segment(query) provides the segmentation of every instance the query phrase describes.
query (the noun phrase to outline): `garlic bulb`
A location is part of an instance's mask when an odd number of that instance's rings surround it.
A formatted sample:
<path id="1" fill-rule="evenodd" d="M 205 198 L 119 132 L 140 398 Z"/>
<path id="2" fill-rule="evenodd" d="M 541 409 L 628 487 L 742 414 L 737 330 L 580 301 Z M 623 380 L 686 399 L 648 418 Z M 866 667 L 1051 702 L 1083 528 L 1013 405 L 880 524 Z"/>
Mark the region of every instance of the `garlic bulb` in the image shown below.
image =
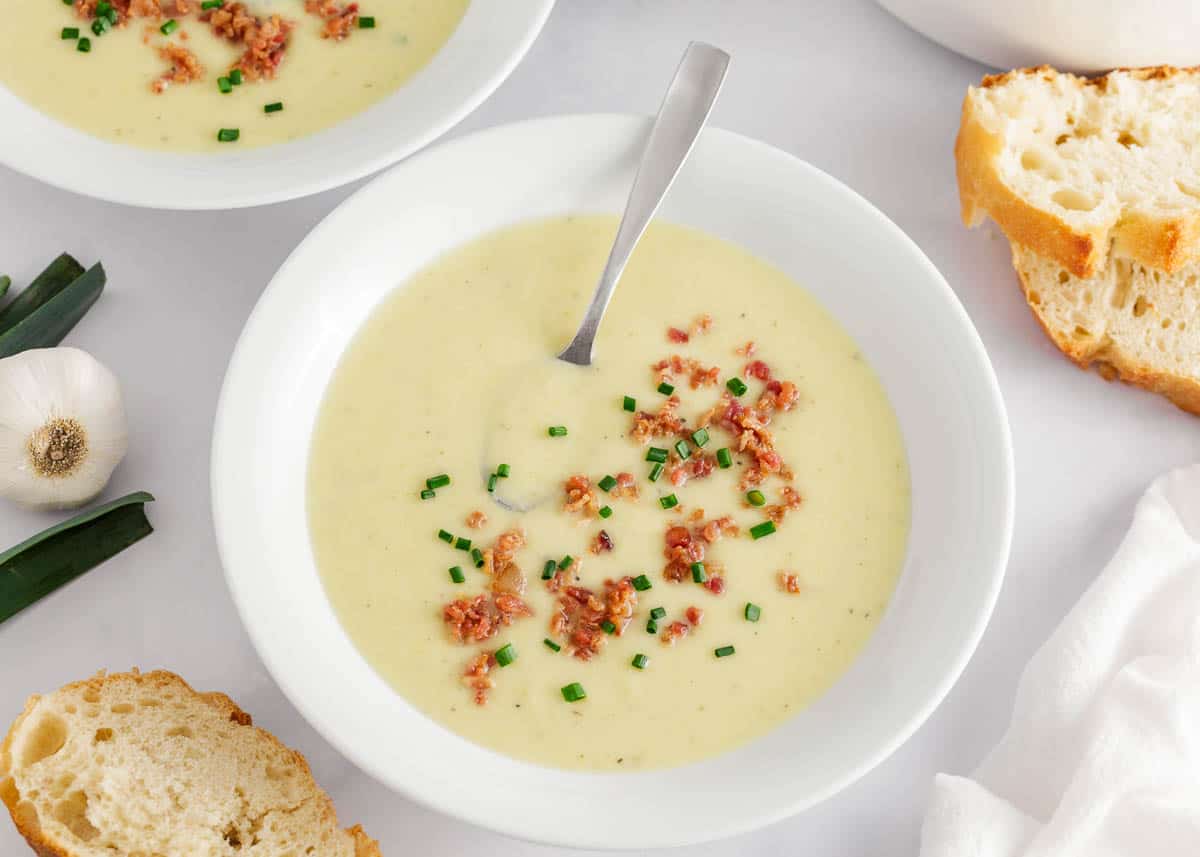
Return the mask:
<path id="1" fill-rule="evenodd" d="M 102 491 L 127 449 L 126 419 L 118 382 L 113 373 L 84 351 L 72 348 L 31 349 L 0 360 L 0 495 L 34 508 L 71 508 L 88 502 Z"/>

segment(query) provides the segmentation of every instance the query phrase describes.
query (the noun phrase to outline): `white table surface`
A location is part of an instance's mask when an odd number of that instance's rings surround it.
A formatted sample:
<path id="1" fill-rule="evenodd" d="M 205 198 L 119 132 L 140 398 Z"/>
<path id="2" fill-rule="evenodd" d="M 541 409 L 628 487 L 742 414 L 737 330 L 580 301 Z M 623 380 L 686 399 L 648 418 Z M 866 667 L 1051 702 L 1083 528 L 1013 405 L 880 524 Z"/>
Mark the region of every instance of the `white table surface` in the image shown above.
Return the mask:
<path id="1" fill-rule="evenodd" d="M 1155 396 L 1101 381 L 1072 367 L 1045 339 L 1026 308 L 996 231 L 966 232 L 959 222 L 951 152 L 963 90 L 985 70 L 914 34 L 866 0 L 561 0 L 545 31 L 511 79 L 454 134 L 526 117 L 566 112 L 652 112 L 688 39 L 706 39 L 729 50 L 736 59 L 713 121 L 806 158 L 862 193 L 909 233 L 939 267 L 975 321 L 996 367 L 1008 408 L 1015 442 L 1018 512 L 1011 564 L 994 618 L 973 661 L 941 707 L 905 746 L 852 787 L 815 809 L 757 833 L 692 849 L 698 855 L 810 854 L 837 857 L 914 854 L 933 773 L 970 771 L 1004 729 L 1016 680 L 1026 659 L 1090 582 L 1121 538 L 1136 499 L 1154 475 L 1199 457 L 1200 423 Z M 244 319 L 276 267 L 309 229 L 350 193 L 348 188 L 287 204 L 233 213 L 164 213 L 119 207 L 64 193 L 0 168 L 0 267 L 22 284 L 66 248 L 87 263 L 101 258 L 109 271 L 109 290 L 67 341 L 91 351 L 122 378 L 131 422 L 131 451 L 107 493 L 146 489 L 158 496 L 149 513 L 158 531 L 152 537 L 0 627 L 0 721 L 15 717 L 28 693 L 49 690 L 102 669 L 169 667 L 201 689 L 225 689 L 266 727 L 307 755 L 346 823 L 362 822 L 388 855 L 547 855 L 550 849 L 500 837 L 423 809 L 381 787 L 338 756 L 292 709 L 266 673 L 238 621 L 219 567 L 209 513 L 208 468 L 210 430 L 223 370 Z M 2 507 L 0 546 L 17 542 L 53 519 Z M 26 853 L 10 825 L 0 823 L 0 855 Z"/>

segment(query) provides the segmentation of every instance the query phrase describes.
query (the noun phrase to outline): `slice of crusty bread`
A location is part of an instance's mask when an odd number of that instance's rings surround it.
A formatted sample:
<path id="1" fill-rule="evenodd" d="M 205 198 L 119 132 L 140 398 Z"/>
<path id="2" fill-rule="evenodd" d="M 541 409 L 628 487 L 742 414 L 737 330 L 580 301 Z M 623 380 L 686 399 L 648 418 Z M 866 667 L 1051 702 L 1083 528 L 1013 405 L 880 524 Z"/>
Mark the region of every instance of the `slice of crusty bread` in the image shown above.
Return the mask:
<path id="1" fill-rule="evenodd" d="M 314 782 L 304 757 L 251 723 L 250 716 L 223 694 L 199 694 L 171 672 L 99 675 L 43 697 L 32 696 L 0 747 L 0 794 L 20 832 L 41 857 L 379 857 L 377 845 L 358 828 L 340 830 L 331 800 Z"/>
<path id="2" fill-rule="evenodd" d="M 1200 70 L 1165 67 L 1115 71 L 1089 80 L 1044 67 L 985 77 L 980 86 L 968 89 L 955 149 L 962 218 L 971 227 L 990 214 L 1012 242 L 1046 258 L 1077 277 L 1091 278 L 1106 269 L 1109 258 L 1127 258 L 1146 267 L 1169 272 L 1181 271 L 1200 251 Z"/>
<path id="3" fill-rule="evenodd" d="M 1115 258 L 1104 271 L 1086 279 L 1073 276 L 1062 266 L 1014 243 L 1013 262 L 1034 315 L 1057 346 L 1083 369 L 1094 365 L 1106 379 L 1117 378 L 1165 395 L 1182 409 L 1200 415 L 1200 261 L 1194 261 L 1173 274 L 1151 269 L 1128 259 Z"/>

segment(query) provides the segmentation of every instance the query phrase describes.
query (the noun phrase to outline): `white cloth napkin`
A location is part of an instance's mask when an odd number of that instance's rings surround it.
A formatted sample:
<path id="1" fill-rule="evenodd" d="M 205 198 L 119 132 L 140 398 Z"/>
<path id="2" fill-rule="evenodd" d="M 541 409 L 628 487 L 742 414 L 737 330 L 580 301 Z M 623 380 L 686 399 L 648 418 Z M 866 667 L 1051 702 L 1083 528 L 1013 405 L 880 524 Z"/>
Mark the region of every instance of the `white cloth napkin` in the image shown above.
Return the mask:
<path id="1" fill-rule="evenodd" d="M 922 831 L 921 857 L 1188 857 L 1200 856 L 1200 468 L 1199 464 L 1158 478 L 1137 506 L 1132 526 L 1111 562 L 1027 666 L 1019 684 L 1010 727 L 971 779 L 939 774 Z"/>

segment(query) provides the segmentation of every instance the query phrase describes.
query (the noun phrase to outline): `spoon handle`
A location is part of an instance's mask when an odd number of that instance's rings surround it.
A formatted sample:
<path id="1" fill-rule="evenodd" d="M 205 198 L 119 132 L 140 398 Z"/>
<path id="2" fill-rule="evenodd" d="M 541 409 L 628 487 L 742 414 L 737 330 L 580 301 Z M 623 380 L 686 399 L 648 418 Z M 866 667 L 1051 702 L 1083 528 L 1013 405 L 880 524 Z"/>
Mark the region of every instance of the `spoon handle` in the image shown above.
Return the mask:
<path id="1" fill-rule="evenodd" d="M 714 46 L 694 41 L 687 48 L 650 132 L 613 246 L 589 307 L 573 340 L 558 356 L 562 360 L 582 366 L 591 365 L 594 341 L 616 285 L 634 249 L 691 151 L 711 111 L 724 80 L 731 56 Z"/>

